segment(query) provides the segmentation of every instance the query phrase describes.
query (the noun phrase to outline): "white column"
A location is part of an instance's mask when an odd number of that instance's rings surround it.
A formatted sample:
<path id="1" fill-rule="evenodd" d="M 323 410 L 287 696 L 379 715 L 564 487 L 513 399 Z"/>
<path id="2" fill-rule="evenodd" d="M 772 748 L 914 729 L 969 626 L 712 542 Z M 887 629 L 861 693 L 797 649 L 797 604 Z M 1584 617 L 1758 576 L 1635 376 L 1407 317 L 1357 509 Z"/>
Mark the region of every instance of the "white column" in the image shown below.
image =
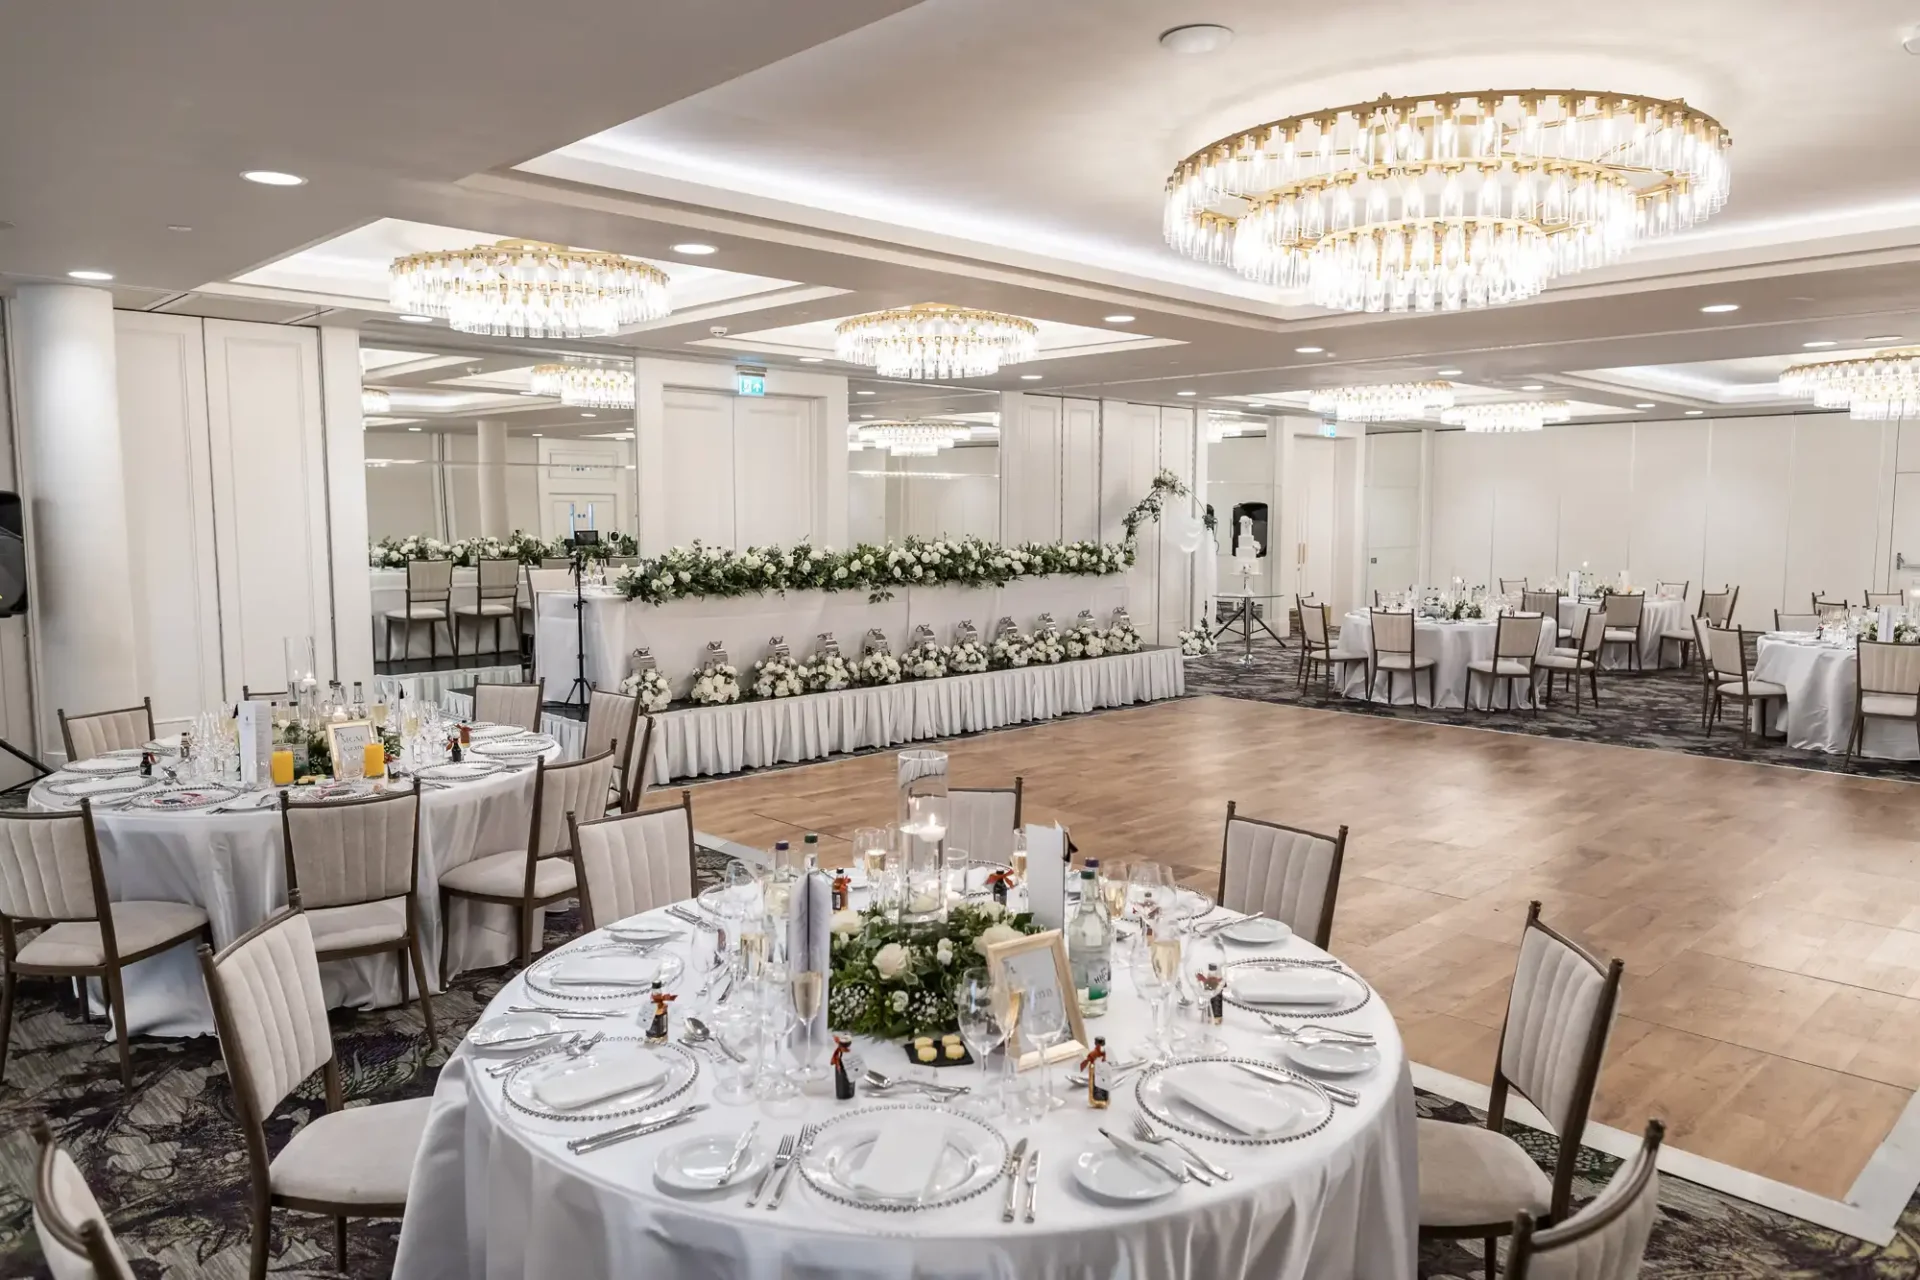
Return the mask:
<path id="1" fill-rule="evenodd" d="M 478 454 L 478 501 L 480 532 L 483 536 L 506 537 L 511 531 L 507 491 L 507 429 L 505 423 L 497 420 L 480 420 L 477 424 Z"/>
<path id="2" fill-rule="evenodd" d="M 40 739 L 55 755 L 60 742 L 54 710 L 81 712 L 129 706 L 140 702 L 119 413 L 112 297 L 107 291 L 77 285 L 20 285 L 9 309 L 18 416 L 16 425 L 28 518 L 31 630 L 34 642 Z"/>

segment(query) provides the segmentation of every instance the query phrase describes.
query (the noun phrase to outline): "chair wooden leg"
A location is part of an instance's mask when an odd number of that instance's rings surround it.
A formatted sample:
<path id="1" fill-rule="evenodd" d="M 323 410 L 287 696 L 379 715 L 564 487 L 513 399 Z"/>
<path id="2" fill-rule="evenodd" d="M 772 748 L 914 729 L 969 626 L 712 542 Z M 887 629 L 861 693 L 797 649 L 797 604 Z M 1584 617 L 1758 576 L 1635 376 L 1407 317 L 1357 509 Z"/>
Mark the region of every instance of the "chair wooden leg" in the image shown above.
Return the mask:
<path id="1" fill-rule="evenodd" d="M 450 919 L 451 894 L 443 888 L 440 892 L 441 945 L 439 961 L 439 973 L 443 992 L 449 987 L 450 932 L 451 928 Z"/>
<path id="2" fill-rule="evenodd" d="M 272 1209 L 267 1197 L 269 1193 L 264 1186 L 256 1190 L 252 1226 L 252 1234 L 249 1272 L 250 1280 L 266 1280 L 271 1243 Z"/>
<path id="3" fill-rule="evenodd" d="M 131 1088 L 133 1080 L 129 1037 L 122 976 L 119 967 L 109 968 L 104 977 L 114 1026 L 124 1088 Z"/>
<path id="4" fill-rule="evenodd" d="M 1485 1280 L 1496 1280 L 1497 1274 L 1497 1237 L 1488 1237 L 1484 1239 L 1485 1259 Z"/>
<path id="5" fill-rule="evenodd" d="M 460 657 L 460 634 L 459 615 L 449 613 L 449 626 L 452 655 L 457 664 Z M 476 653 L 478 649 L 478 636 L 476 632 Z"/>
<path id="6" fill-rule="evenodd" d="M 522 968 L 531 963 L 533 952 L 533 922 L 534 908 L 524 899 L 519 907 L 520 917 L 519 961 Z"/>
<path id="7" fill-rule="evenodd" d="M 420 1003 L 429 1043 L 430 1051 L 438 1046 L 437 1033 L 418 935 L 411 935 L 407 949 L 419 990 Z M 403 999 L 405 981 L 403 976 Z"/>
<path id="8" fill-rule="evenodd" d="M 9 961 L 8 970 L 0 980 L 0 1081 L 4 1081 L 4 1077 L 18 978 Z"/>
<path id="9" fill-rule="evenodd" d="M 336 1268 L 344 1274 L 347 1270 L 347 1218 L 343 1216 L 334 1216 L 334 1240 Z"/>

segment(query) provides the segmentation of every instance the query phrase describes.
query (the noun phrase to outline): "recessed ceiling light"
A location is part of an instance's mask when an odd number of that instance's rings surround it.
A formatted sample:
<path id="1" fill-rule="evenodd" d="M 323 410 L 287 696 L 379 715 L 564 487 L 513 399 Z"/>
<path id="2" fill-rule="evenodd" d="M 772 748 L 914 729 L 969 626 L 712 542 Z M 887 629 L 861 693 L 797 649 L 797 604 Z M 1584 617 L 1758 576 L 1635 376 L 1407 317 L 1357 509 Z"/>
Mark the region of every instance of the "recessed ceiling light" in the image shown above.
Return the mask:
<path id="1" fill-rule="evenodd" d="M 1043 375 L 1035 374 L 1025 374 L 1020 376 L 1020 380 L 1033 381 L 1040 380 Z"/>
<path id="2" fill-rule="evenodd" d="M 407 431 L 414 432 L 419 432 L 423 430 L 423 428 L 419 426 L 410 426 Z"/>
<path id="3" fill-rule="evenodd" d="M 1739 304 L 1727 303 L 1718 303 L 1701 306 L 1700 311 L 1707 314 L 1717 314 L 1734 312 L 1740 309 Z"/>
<path id="4" fill-rule="evenodd" d="M 522 396 L 534 397 L 538 397 L 541 393 L 531 390 L 522 390 L 517 393 Z"/>
<path id="5" fill-rule="evenodd" d="M 110 272 L 88 269 L 69 270 L 67 273 L 70 278 L 86 281 L 111 281 L 114 277 Z"/>
<path id="6" fill-rule="evenodd" d="M 858 416 L 863 420 L 872 420 L 875 416 L 872 414 L 862 414 Z"/>
<path id="7" fill-rule="evenodd" d="M 1320 354 L 1324 352 L 1324 348 L 1319 346 L 1301 346 L 1295 348 L 1296 353 L 1303 354 Z"/>
<path id="8" fill-rule="evenodd" d="M 1649 409 L 1657 407 L 1655 402 L 1637 402 L 1633 407 L 1637 409 Z"/>
<path id="9" fill-rule="evenodd" d="M 1222 25 L 1201 23 L 1177 26 L 1162 33 L 1159 37 L 1160 46 L 1174 52 L 1184 54 L 1203 54 L 1223 48 L 1232 42 L 1234 35 L 1232 29 Z"/>
<path id="10" fill-rule="evenodd" d="M 1880 343 L 1897 342 L 1902 340 L 1902 335 L 1881 335 L 1879 336 L 1869 337 L 1863 340 L 1872 343 Z"/>
<path id="11" fill-rule="evenodd" d="M 1120 313 L 1110 315 L 1103 317 L 1103 322 L 1116 324 L 1131 323 L 1136 319 L 1135 315 Z"/>
<path id="12" fill-rule="evenodd" d="M 1696 409 L 1691 409 L 1684 411 L 1686 416 L 1703 416 L 1705 412 L 1704 410 Z"/>
<path id="13" fill-rule="evenodd" d="M 420 324 L 428 324 L 433 323 L 433 317 L 415 314 L 401 314 L 396 318 L 402 322 Z"/>
<path id="14" fill-rule="evenodd" d="M 1197 391 L 1191 390 L 1184 390 L 1174 393 L 1179 397 L 1193 397 L 1197 395 Z"/>
<path id="15" fill-rule="evenodd" d="M 858 390 L 854 393 L 859 396 L 871 396 L 876 394 L 876 392 L 872 390 Z"/>
<path id="16" fill-rule="evenodd" d="M 167 224 L 165 228 L 168 232 L 183 233 L 190 232 L 194 229 L 189 225 L 183 224 Z"/>
<path id="17" fill-rule="evenodd" d="M 1832 340 L 1815 340 L 1802 343 L 1803 348 L 1811 349 L 1830 348 L 1838 344 Z"/>
<path id="18" fill-rule="evenodd" d="M 687 242 L 671 246 L 672 251 L 679 254 L 691 256 L 701 256 L 710 255 L 717 252 L 716 246 L 709 244 L 697 242 Z"/>
<path id="19" fill-rule="evenodd" d="M 307 181 L 304 177 L 286 172 L 267 170 L 252 170 L 243 172 L 240 176 L 247 181 L 263 185 L 288 187 L 302 185 Z"/>
<path id="20" fill-rule="evenodd" d="M 598 413 L 590 412 L 583 412 L 579 415 L 583 418 L 596 418 Z"/>
<path id="21" fill-rule="evenodd" d="M 824 358 L 820 357 L 800 357 L 798 362 L 803 363 L 822 363 Z"/>
<path id="22" fill-rule="evenodd" d="M 1522 384 L 1519 389 L 1530 392 L 1536 392 L 1544 390 L 1544 384 L 1534 383 Z"/>
<path id="23" fill-rule="evenodd" d="M 532 432 L 531 436 L 535 438 L 539 438 L 543 436 L 543 433 L 539 432 Z"/>
<path id="24" fill-rule="evenodd" d="M 1441 369 L 1436 371 L 1437 376 L 1442 377 L 1450 377 L 1459 376 L 1463 373 L 1463 369 L 1451 368 Z"/>

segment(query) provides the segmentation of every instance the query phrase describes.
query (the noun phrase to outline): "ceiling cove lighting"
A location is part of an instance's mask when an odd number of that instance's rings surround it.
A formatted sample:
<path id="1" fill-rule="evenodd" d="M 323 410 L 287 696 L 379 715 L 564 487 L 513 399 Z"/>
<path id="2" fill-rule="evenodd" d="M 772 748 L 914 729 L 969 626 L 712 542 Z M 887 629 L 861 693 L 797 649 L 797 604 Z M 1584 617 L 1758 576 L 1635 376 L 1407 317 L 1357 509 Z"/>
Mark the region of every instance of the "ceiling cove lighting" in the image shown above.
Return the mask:
<path id="1" fill-rule="evenodd" d="M 1833 340 L 1814 340 L 1803 342 L 1802 346 L 1806 349 L 1819 349 L 1830 348 L 1836 346 L 1837 342 Z"/>
<path id="2" fill-rule="evenodd" d="M 1324 348 L 1317 346 L 1301 346 L 1294 349 L 1297 354 L 1320 354 L 1324 352 Z"/>
<path id="3" fill-rule="evenodd" d="M 868 447 L 885 449 L 892 457 L 930 457 L 970 438 L 972 431 L 967 423 L 932 420 L 888 420 L 867 422 L 850 431 L 850 445 L 855 449 Z"/>
<path id="4" fill-rule="evenodd" d="M 1656 402 L 1636 402 L 1633 407 L 1642 410 L 1656 408 Z"/>
<path id="5" fill-rule="evenodd" d="M 937 304 L 919 305 L 853 317 L 836 325 L 835 356 L 840 360 L 873 368 L 882 376 L 908 379 L 985 377 L 997 373 L 1001 367 L 1032 359 L 1038 354 L 1038 330 L 1032 321 L 1020 317 Z"/>
<path id="6" fill-rule="evenodd" d="M 600 337 L 613 335 L 623 327 L 661 318 L 671 312 L 667 276 L 650 264 L 623 256 L 535 241 L 508 239 L 463 250 L 422 252 L 395 259 L 390 266 L 390 300 L 397 309 L 446 319 L 455 331 L 513 337 Z"/>
<path id="7" fill-rule="evenodd" d="M 635 376 L 632 371 L 585 364 L 550 363 L 535 366 L 531 372 L 532 394 L 558 398 L 563 406 L 584 408 L 632 409 L 636 404 Z"/>
<path id="8" fill-rule="evenodd" d="M 245 180 L 262 185 L 288 187 L 303 185 L 308 181 L 302 176 L 281 171 L 265 170 L 248 170 L 239 175 Z"/>
<path id="9" fill-rule="evenodd" d="M 1454 404 L 1454 387 L 1447 382 L 1411 382 L 1337 388 L 1313 393 L 1309 399 L 1309 409 L 1317 414 L 1351 422 L 1405 421 L 1425 419 L 1433 409 L 1444 409 Z"/>
<path id="10" fill-rule="evenodd" d="M 1910 347 L 1884 351 L 1865 357 L 1793 365 L 1782 374 L 1778 386 L 1781 394 L 1811 401 L 1819 409 L 1847 409 L 1852 419 L 1866 421 L 1893 421 L 1920 417 L 1920 348 Z"/>
<path id="11" fill-rule="evenodd" d="M 361 406 L 363 415 L 385 415 L 390 411 L 391 401 L 389 393 L 382 389 L 366 388 L 361 393 Z"/>
<path id="12" fill-rule="evenodd" d="M 717 247 L 710 244 L 694 242 L 671 245 L 672 252 L 688 256 L 704 256 L 711 255 L 717 252 Z"/>
<path id="13" fill-rule="evenodd" d="M 1220 139 L 1182 161 L 1165 183 L 1164 234 L 1171 248 L 1200 262 L 1231 266 L 1252 281 L 1307 292 L 1314 304 L 1343 311 L 1448 311 L 1484 307 L 1535 297 L 1554 277 L 1612 263 L 1641 242 L 1692 228 L 1723 207 L 1730 183 L 1730 135 L 1717 121 L 1684 103 L 1597 91 L 1524 89 L 1388 98 L 1289 117 Z"/>
<path id="14" fill-rule="evenodd" d="M 1740 309 L 1739 304 L 1731 303 L 1716 303 L 1703 306 L 1699 310 L 1704 314 L 1721 314 L 1734 312 Z"/>
<path id="15" fill-rule="evenodd" d="M 72 279 L 92 282 L 101 282 L 110 281 L 115 278 L 112 273 L 93 269 L 77 269 L 68 271 L 67 275 Z"/>
<path id="16" fill-rule="evenodd" d="M 1571 407 L 1565 402 L 1524 401 L 1462 405 L 1444 409 L 1440 420 L 1447 425 L 1464 427 L 1468 432 L 1496 433 L 1541 431 L 1547 423 L 1565 423 L 1571 420 Z"/>
<path id="17" fill-rule="evenodd" d="M 1104 323 L 1121 324 L 1134 322 L 1136 318 L 1134 315 L 1121 313 L 1106 316 L 1102 319 Z"/>

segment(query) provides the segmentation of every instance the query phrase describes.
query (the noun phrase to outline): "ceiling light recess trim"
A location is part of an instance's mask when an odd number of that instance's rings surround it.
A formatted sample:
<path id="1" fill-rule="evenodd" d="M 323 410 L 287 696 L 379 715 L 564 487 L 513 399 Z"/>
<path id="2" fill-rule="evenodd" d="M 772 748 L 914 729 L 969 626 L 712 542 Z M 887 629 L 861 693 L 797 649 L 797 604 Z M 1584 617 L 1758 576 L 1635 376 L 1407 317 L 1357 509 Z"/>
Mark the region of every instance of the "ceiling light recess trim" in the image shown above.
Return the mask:
<path id="1" fill-rule="evenodd" d="M 635 376 L 632 371 L 585 364 L 550 363 L 535 366 L 531 372 L 531 384 L 534 394 L 558 398 L 563 406 L 584 408 L 632 409 L 636 404 Z"/>
<path id="2" fill-rule="evenodd" d="M 390 266 L 390 300 L 401 311 L 446 318 L 455 331 L 513 337 L 605 337 L 631 325 L 658 319 L 671 312 L 667 275 L 648 263 L 620 255 L 527 240 L 507 239 L 462 250 L 421 252 L 395 259 Z"/>
<path id="3" fill-rule="evenodd" d="M 1868 356 L 1797 364 L 1784 371 L 1777 384 L 1782 395 L 1811 400 L 1817 409 L 1846 409 L 1852 419 L 1863 421 L 1895 421 L 1920 417 L 1920 346 L 1881 351 Z"/>
<path id="4" fill-rule="evenodd" d="M 997 373 L 1001 367 L 1032 359 L 1038 354 L 1038 328 L 1032 321 L 1016 316 L 938 304 L 918 304 L 910 307 L 867 314 L 840 321 L 835 330 L 835 358 L 875 369 L 880 376 L 908 379 L 985 377 Z"/>
<path id="5" fill-rule="evenodd" d="M 1343 311 L 1452 311 L 1533 298 L 1555 277 L 1612 263 L 1641 242 L 1692 228 L 1722 208 L 1728 194 L 1730 135 L 1715 119 L 1681 102 L 1590 90 L 1523 89 L 1386 98 L 1289 117 L 1224 137 L 1181 161 L 1165 184 L 1164 234 L 1176 252 L 1205 263 L 1230 266 L 1256 283 L 1307 291 L 1314 304 Z"/>
<path id="6" fill-rule="evenodd" d="M 1350 422 L 1407 421 L 1425 419 L 1431 410 L 1446 408 L 1454 403 L 1454 387 L 1443 380 L 1342 387 L 1311 393 L 1308 407 L 1314 413 Z"/>
<path id="7" fill-rule="evenodd" d="M 1496 433 L 1541 431 L 1547 423 L 1565 423 L 1571 420 L 1571 406 L 1565 402 L 1522 401 L 1460 405 L 1444 410 L 1441 415 L 1442 424 L 1463 427 L 1469 432 Z"/>

